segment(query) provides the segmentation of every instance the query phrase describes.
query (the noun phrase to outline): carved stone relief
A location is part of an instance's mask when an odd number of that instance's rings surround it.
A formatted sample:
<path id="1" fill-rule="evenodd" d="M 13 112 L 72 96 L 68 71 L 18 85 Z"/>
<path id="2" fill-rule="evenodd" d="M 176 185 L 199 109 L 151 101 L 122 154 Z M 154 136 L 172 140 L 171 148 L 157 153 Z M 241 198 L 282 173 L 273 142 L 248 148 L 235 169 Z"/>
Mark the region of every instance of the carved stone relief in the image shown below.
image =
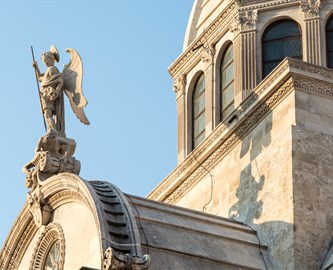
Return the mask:
<path id="1" fill-rule="evenodd" d="M 73 157 L 75 151 L 76 145 L 75 141 L 71 139 L 59 134 L 52 129 L 45 135 L 46 136 L 41 137 L 37 145 L 34 158 L 25 165 L 22 170 L 26 175 L 26 186 L 32 190 L 34 190 L 37 186 L 39 181 L 43 181 L 49 177 L 56 174 L 63 172 L 67 172 L 79 175 L 80 169 L 80 162 Z"/>
<path id="2" fill-rule="evenodd" d="M 186 80 L 186 76 L 184 75 L 182 75 L 180 76 L 174 80 L 174 88 L 173 86 L 174 92 L 175 92 L 177 97 L 178 97 L 184 94 L 185 92 Z"/>
<path id="3" fill-rule="evenodd" d="M 303 13 L 304 11 L 305 17 L 306 19 L 310 18 L 314 18 L 319 16 L 320 6 L 321 3 L 320 0 L 301 0 L 301 6 Z"/>
<path id="4" fill-rule="evenodd" d="M 214 57 L 216 50 L 214 45 L 213 44 L 207 45 L 209 44 L 205 44 L 203 53 L 201 57 L 202 62 L 206 64 L 206 67 L 211 64 L 214 58 Z"/>
<path id="5" fill-rule="evenodd" d="M 30 210 L 29 210 L 33 217 L 36 225 L 39 229 L 41 226 L 45 226 L 50 222 L 52 210 L 50 206 L 45 202 L 43 194 L 38 189 L 33 192 L 29 192 L 28 195 L 28 201 L 30 206 Z"/>
<path id="6" fill-rule="evenodd" d="M 251 11 L 246 11 L 238 13 L 238 14 L 234 20 L 230 25 L 230 31 L 235 33 L 236 34 L 237 34 L 242 31 L 254 30 L 256 27 L 256 23 L 258 18 L 257 11 L 258 10 L 249 10 Z"/>
<path id="7" fill-rule="evenodd" d="M 109 248 L 105 251 L 103 261 L 103 270 L 148 270 L 150 265 L 150 259 L 149 255 L 145 255 L 141 258 L 132 256 L 133 255 L 128 254 L 124 254 L 116 252 L 111 248 Z"/>

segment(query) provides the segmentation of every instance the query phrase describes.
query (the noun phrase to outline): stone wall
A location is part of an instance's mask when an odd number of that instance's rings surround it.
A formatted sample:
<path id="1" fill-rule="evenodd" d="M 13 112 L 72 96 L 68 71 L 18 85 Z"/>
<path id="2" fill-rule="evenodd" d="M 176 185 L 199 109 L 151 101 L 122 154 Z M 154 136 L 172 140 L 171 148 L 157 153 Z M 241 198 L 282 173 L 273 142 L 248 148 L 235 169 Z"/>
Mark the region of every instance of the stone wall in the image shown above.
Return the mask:
<path id="1" fill-rule="evenodd" d="M 333 227 L 333 215 L 331 210 L 333 203 L 333 194 L 332 192 L 333 182 L 333 111 L 332 100 L 320 96 L 298 91 L 296 94 L 296 112 L 297 126 L 293 127 L 292 131 L 293 137 L 292 147 L 293 151 L 293 172 L 294 194 L 295 238 L 295 253 L 297 269 L 319 269 L 320 266 L 330 245 Z"/>
<path id="2" fill-rule="evenodd" d="M 190 190 L 175 204 L 182 206 L 234 219 L 247 224 L 258 231 L 259 237 L 263 244 L 268 245 L 270 256 L 275 269 L 293 269 L 293 249 L 294 245 L 293 220 L 292 159 L 291 138 L 295 112 L 294 107 L 294 94 L 292 93 L 285 99 L 259 123 L 255 127 L 252 131 L 248 134 L 212 169 Z M 210 199 L 212 190 L 212 199 Z"/>

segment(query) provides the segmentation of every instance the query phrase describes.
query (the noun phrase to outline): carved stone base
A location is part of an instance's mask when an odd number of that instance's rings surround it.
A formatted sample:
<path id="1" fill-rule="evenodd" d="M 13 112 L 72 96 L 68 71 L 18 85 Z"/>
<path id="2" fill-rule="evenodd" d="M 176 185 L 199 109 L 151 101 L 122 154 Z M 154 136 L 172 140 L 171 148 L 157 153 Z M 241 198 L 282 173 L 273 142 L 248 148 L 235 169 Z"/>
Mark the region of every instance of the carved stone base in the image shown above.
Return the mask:
<path id="1" fill-rule="evenodd" d="M 67 172 L 72 173 L 78 175 L 80 171 L 80 161 L 76 160 L 73 156 L 76 148 L 76 144 L 74 140 L 58 134 L 55 130 L 50 130 L 45 136 L 41 137 L 37 145 L 34 158 L 25 165 L 22 170 L 26 175 L 26 185 L 28 188 L 35 189 L 39 181 L 43 181 L 52 176 L 53 175 L 63 172 Z"/>

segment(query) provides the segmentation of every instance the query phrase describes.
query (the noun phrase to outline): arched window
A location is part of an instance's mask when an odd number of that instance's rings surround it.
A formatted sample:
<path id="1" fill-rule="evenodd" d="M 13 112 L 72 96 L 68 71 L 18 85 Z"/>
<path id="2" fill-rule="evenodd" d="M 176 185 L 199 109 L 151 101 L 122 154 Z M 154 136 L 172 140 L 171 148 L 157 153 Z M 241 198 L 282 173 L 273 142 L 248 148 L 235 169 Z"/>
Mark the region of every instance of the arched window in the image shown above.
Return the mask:
<path id="1" fill-rule="evenodd" d="M 263 69 L 263 77 L 267 76 L 286 56 L 299 59 L 302 59 L 302 50 L 301 31 L 297 23 L 291 20 L 280 20 L 270 25 L 266 30 L 263 35 L 262 41 Z"/>
<path id="2" fill-rule="evenodd" d="M 201 74 L 199 78 L 198 78 L 193 91 L 192 102 L 193 119 L 192 124 L 192 150 L 196 147 L 204 140 L 205 136 L 205 78 L 204 74 Z"/>
<path id="3" fill-rule="evenodd" d="M 226 118 L 234 109 L 234 58 L 233 47 L 231 43 L 227 48 L 222 58 L 221 65 L 221 90 L 220 94 L 221 100 L 221 112 L 220 119 L 222 120 Z"/>
<path id="4" fill-rule="evenodd" d="M 327 60 L 327 67 L 332 68 L 333 68 L 333 16 L 331 16 L 326 25 L 326 42 Z"/>

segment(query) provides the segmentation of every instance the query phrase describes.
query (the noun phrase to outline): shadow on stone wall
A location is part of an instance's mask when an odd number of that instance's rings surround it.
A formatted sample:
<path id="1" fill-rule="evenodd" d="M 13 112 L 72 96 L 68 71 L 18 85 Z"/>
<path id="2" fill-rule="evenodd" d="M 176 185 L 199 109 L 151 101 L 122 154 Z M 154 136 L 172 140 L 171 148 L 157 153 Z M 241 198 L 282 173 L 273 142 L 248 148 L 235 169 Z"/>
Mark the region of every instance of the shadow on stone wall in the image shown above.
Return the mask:
<path id="1" fill-rule="evenodd" d="M 262 244 L 268 246 L 268 252 L 273 269 L 293 269 L 292 265 L 293 263 L 293 228 L 292 224 L 282 221 L 274 220 L 262 223 L 254 222 L 261 217 L 264 207 L 263 201 L 258 199 L 259 192 L 262 190 L 266 180 L 264 175 L 261 175 L 257 180 L 252 174 L 252 166 L 250 163 L 245 169 L 241 171 L 240 178 L 240 183 L 236 191 L 237 202 L 229 208 L 229 218 L 244 224 L 248 225 L 258 233 L 258 236 Z"/>
<path id="2" fill-rule="evenodd" d="M 268 108 L 263 108 L 263 110 L 267 109 L 267 112 L 270 112 L 250 133 L 242 136 L 239 136 L 242 141 L 241 145 L 240 158 L 243 158 L 250 150 L 250 160 L 252 161 L 262 152 L 263 148 L 268 146 L 271 142 L 272 119 L 272 114 L 271 109 L 266 106 Z"/>
<path id="3" fill-rule="evenodd" d="M 263 188 L 265 181 L 265 176 L 261 175 L 257 182 L 252 175 L 252 167 L 250 163 L 240 174 L 240 184 L 236 191 L 236 196 L 238 200 L 229 210 L 229 218 L 241 221 L 249 225 L 253 224 L 253 220 L 257 219 L 261 216 L 263 208 L 263 204 L 262 200 L 257 201 L 259 191 Z"/>

